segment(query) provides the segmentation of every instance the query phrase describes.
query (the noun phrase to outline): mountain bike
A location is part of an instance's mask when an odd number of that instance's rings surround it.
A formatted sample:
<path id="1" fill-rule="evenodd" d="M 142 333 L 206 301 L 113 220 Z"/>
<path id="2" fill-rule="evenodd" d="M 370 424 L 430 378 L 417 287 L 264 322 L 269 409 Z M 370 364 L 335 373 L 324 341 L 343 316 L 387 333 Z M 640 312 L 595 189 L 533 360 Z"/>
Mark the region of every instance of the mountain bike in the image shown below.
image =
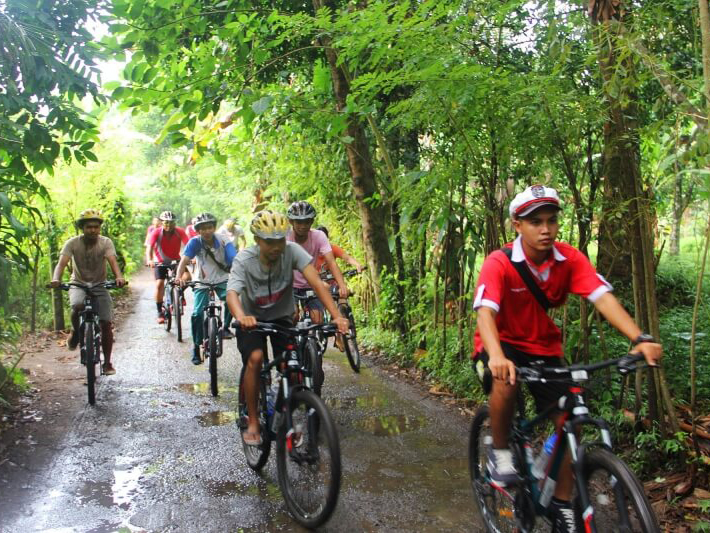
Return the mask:
<path id="1" fill-rule="evenodd" d="M 203 348 L 201 351 L 201 356 L 203 360 L 208 360 L 208 366 L 210 377 L 210 386 L 212 396 L 218 396 L 218 380 L 217 359 L 223 354 L 222 317 L 222 303 L 217 301 L 215 289 L 219 287 L 222 283 L 212 284 L 201 281 L 191 281 L 186 283 L 186 286 L 193 288 L 204 288 L 209 289 L 209 299 L 208 303 L 203 310 Z"/>
<path id="2" fill-rule="evenodd" d="M 333 283 L 335 279 L 329 271 L 321 273 L 320 277 L 324 281 L 330 284 L 331 295 L 338 304 L 338 309 L 342 316 L 349 320 L 350 324 L 350 332 L 341 341 L 349 363 L 354 372 L 359 373 L 361 360 L 359 348 L 357 343 L 356 326 L 352 310 L 347 299 L 340 303 L 339 293 L 337 285 Z M 342 273 L 344 277 L 348 278 L 358 274 L 358 270 L 350 270 Z M 341 336 L 338 333 L 337 340 Z M 325 317 L 324 321 L 329 321 Z"/>
<path id="3" fill-rule="evenodd" d="M 116 281 L 109 281 L 92 284 L 86 284 L 79 282 L 73 281 L 60 284 L 58 288 L 67 291 L 72 287 L 76 287 L 85 290 L 84 307 L 80 314 L 79 336 L 80 358 L 81 364 L 86 367 L 88 401 L 91 406 L 95 404 L 96 365 L 99 365 L 100 374 L 103 374 L 103 369 L 101 351 L 101 329 L 99 317 L 98 303 L 95 299 L 97 295 L 92 290 L 99 288 L 113 289 L 117 288 Z"/>
<path id="4" fill-rule="evenodd" d="M 323 361 L 323 356 L 327 347 L 327 337 L 323 329 L 319 328 L 311 328 L 307 336 L 305 348 L 306 361 L 312 374 L 313 382 L 313 391 L 320 396 L 324 380 Z M 318 300 L 318 298 L 313 290 L 309 289 L 301 296 L 294 293 L 294 298 L 296 302 L 299 317 L 299 321 L 296 327 L 309 328 L 314 325 L 311 316 L 309 307 L 309 303 L 314 300 Z"/>
<path id="5" fill-rule="evenodd" d="M 168 268 L 168 275 L 166 279 L 164 297 L 164 310 L 163 315 L 165 320 L 164 325 L 166 331 L 170 332 L 173 322 L 176 326 L 177 338 L 178 342 L 182 342 L 182 317 L 186 303 L 184 297 L 183 290 L 178 284 L 175 276 L 177 271 L 178 261 L 173 261 L 161 263 L 155 263 L 156 266 L 162 266 Z"/>
<path id="6" fill-rule="evenodd" d="M 258 322 L 253 332 L 286 336 L 289 340 L 285 351 L 269 362 L 265 353 L 263 366 L 260 374 L 258 407 L 262 441 L 259 446 L 244 443 L 243 435 L 247 428 L 247 409 L 243 391 L 244 365 L 240 374 L 238 423 L 247 464 L 258 472 L 268 461 L 272 440 L 276 441 L 278 482 L 288 509 L 298 523 L 311 529 L 326 522 L 336 507 L 341 481 L 341 463 L 339 441 L 334 421 L 324 402 L 311 390 L 313 379 L 307 352 L 314 339 L 311 333 L 320 329 L 327 335 L 334 335 L 336 328 L 333 324 L 298 325 L 290 329 L 275 324 Z M 271 385 L 274 378 L 278 386 Z"/>
<path id="7" fill-rule="evenodd" d="M 589 374 L 602 368 L 615 367 L 622 375 L 637 370 L 637 363 L 643 360 L 643 355 L 631 355 L 588 365 L 575 365 L 568 367 L 554 367 L 534 366 L 516 369 L 516 382 L 540 383 L 561 382 L 569 385 L 568 394 L 531 420 L 525 418 L 523 395 L 518 389 L 518 412 L 511 431 L 509 442 L 516 468 L 521 478 L 519 483 L 500 486 L 491 480 L 487 468 L 488 449 L 492 446 L 488 406 L 481 407 L 475 416 L 470 430 L 469 451 L 469 471 L 476 502 L 489 532 L 529 532 L 534 530 L 536 518 L 546 517 L 565 452 L 570 449 L 575 481 L 575 486 L 572 500 L 578 526 L 586 532 L 656 533 L 660 531 L 657 519 L 639 481 L 626 464 L 613 453 L 609 426 L 603 419 L 591 417 L 584 400 L 581 383 L 589 380 Z M 539 480 L 534 474 L 532 444 L 535 427 L 546 422 L 550 414 L 556 411 L 561 412 L 563 423 L 556 430 L 556 442 Z M 597 429 L 601 439 L 581 443 L 577 437 L 583 426 Z M 484 378 L 484 389 L 490 387 L 490 372 Z"/>

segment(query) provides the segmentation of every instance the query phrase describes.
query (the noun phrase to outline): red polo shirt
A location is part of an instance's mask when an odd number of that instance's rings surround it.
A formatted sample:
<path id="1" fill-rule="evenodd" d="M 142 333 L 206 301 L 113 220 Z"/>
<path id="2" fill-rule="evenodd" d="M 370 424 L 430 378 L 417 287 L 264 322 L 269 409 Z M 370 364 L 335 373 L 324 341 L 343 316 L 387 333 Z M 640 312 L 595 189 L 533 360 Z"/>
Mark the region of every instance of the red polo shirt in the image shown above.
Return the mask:
<path id="1" fill-rule="evenodd" d="M 188 240 L 187 235 L 183 229 L 179 227 L 175 227 L 174 231 L 170 234 L 164 232 L 163 228 L 159 228 L 153 231 L 150 236 L 148 245 L 153 249 L 159 261 L 179 260 L 180 256 L 181 244 L 186 244 Z"/>
<path id="2" fill-rule="evenodd" d="M 511 262 L 525 261 L 533 276 L 553 307 L 558 307 L 564 304 L 569 293 L 580 295 L 594 303 L 602 294 L 611 291 L 611 286 L 598 274 L 585 255 L 570 245 L 561 242 L 555 243 L 551 257 L 539 267 L 526 260 L 520 236 L 513 242 L 505 246 L 514 250 L 510 261 L 502 251 L 495 251 L 485 259 L 480 273 L 473 306 L 475 310 L 481 307 L 489 307 L 497 311 L 496 322 L 500 339 L 529 354 L 561 357 L 563 353 L 560 331 L 531 293 Z M 474 339 L 476 353 L 483 351 L 483 345 L 477 328 Z"/>
<path id="3" fill-rule="evenodd" d="M 325 262 L 325 256 L 320 254 L 315 263 L 314 267 L 318 273 L 319 272 L 327 270 L 327 266 Z M 344 250 L 331 242 L 331 246 L 333 254 L 336 259 L 343 259 L 345 255 Z"/>

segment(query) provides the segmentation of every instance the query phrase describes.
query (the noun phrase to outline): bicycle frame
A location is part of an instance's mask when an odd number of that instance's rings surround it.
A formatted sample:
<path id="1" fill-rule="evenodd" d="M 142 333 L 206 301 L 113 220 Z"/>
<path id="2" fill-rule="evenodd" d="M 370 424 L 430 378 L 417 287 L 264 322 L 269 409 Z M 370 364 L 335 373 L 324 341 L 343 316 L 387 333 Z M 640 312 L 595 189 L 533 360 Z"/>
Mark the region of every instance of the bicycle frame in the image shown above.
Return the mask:
<path id="1" fill-rule="evenodd" d="M 611 431 L 606 421 L 600 418 L 591 417 L 583 396 L 584 389 L 579 382 L 588 380 L 588 371 L 613 365 L 608 361 L 594 365 L 588 365 L 583 369 L 576 370 L 572 368 L 560 369 L 559 373 L 570 373 L 568 392 L 557 401 L 532 419 L 526 419 L 521 394 L 518 394 L 518 412 L 521 416 L 513 425 L 510 438 L 511 446 L 519 464 L 524 467 L 524 479 L 525 493 L 534 505 L 535 515 L 546 516 L 566 452 L 570 449 L 571 461 L 583 520 L 587 525 L 592 524 L 594 512 L 585 483 L 582 467 L 586 453 L 592 448 L 603 447 L 612 450 Z M 532 473 L 533 467 L 531 441 L 536 427 L 548 421 L 553 412 L 560 412 L 561 419 L 556 428 L 557 439 L 543 479 L 539 480 Z M 533 368 L 518 369 L 520 382 L 545 382 L 546 378 Z M 601 439 L 580 443 L 577 436 L 584 425 L 598 427 Z M 619 368 L 622 373 L 630 369 L 620 364 Z M 496 489 L 502 491 L 510 498 L 506 490 L 496 485 Z M 629 360 L 639 360 L 637 356 Z"/>
<path id="2" fill-rule="evenodd" d="M 95 326 L 94 335 L 95 356 L 100 360 L 101 355 L 101 327 L 98 312 L 94 311 L 92 299 L 95 297 L 89 288 L 84 288 L 85 292 L 84 303 L 83 301 L 84 308 L 79 314 L 79 341 L 81 361 L 85 364 L 90 364 L 86 359 L 86 351 L 84 339 L 85 324 L 88 322 L 94 322 Z"/>
<path id="3" fill-rule="evenodd" d="M 285 423 L 289 431 L 286 438 L 290 438 L 292 428 L 291 409 L 283 409 L 288 406 L 290 399 L 294 392 L 303 389 L 312 390 L 312 374 L 306 363 L 305 352 L 307 340 L 315 329 L 327 330 L 326 334 L 334 332 L 334 326 L 327 324 L 308 325 L 304 327 L 288 328 L 279 328 L 267 323 L 256 323 L 263 333 L 289 336 L 291 341 L 286 346 L 285 350 L 271 361 L 265 360 L 268 355 L 264 354 L 265 359 L 260 374 L 260 381 L 266 387 L 270 386 L 272 369 L 276 369 L 279 381 L 279 390 L 274 406 L 274 417 L 285 412 L 286 418 L 275 423 L 269 423 L 268 428 L 272 438 L 276 438 L 281 425 Z"/>

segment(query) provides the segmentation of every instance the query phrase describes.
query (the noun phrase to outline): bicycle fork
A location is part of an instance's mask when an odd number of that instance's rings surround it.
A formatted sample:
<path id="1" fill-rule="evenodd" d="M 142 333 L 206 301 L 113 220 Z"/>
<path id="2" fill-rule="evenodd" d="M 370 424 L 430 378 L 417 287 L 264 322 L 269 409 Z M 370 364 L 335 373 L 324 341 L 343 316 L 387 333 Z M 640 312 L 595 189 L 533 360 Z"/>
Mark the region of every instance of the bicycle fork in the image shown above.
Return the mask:
<path id="1" fill-rule="evenodd" d="M 605 420 L 590 417 L 580 390 L 572 390 L 575 396 L 574 420 L 567 420 L 564 424 L 575 476 L 575 482 L 578 493 L 578 501 L 585 533 L 597 533 L 594 523 L 594 511 L 586 485 L 583 469 L 586 453 L 590 448 L 601 446 L 611 450 L 612 446 L 611 433 L 608 425 Z M 593 441 L 579 445 L 577 439 L 577 432 L 580 425 L 593 425 L 599 429 L 602 441 Z M 617 501 L 624 501 L 624 496 L 615 479 L 612 475 L 610 481 L 613 487 Z M 623 506 L 619 509 L 623 525 L 629 523 L 629 518 Z"/>

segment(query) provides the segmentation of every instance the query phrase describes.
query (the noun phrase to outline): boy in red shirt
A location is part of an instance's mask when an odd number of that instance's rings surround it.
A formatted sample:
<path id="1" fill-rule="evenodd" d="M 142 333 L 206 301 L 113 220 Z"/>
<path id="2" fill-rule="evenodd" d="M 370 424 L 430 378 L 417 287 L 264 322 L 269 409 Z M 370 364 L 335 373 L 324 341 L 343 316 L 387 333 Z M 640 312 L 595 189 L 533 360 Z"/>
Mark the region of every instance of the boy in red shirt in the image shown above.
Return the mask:
<path id="1" fill-rule="evenodd" d="M 168 276 L 168 265 L 173 261 L 179 261 L 181 257 L 180 252 L 183 245 L 187 244 L 188 238 L 184 230 L 176 225 L 176 215 L 170 211 L 164 211 L 160 216 L 162 227 L 154 230 L 150 235 L 146 249 L 146 265 L 153 267 L 156 282 L 155 299 L 158 316 L 157 320 L 160 325 L 165 322 L 163 304 L 165 281 Z M 157 261 L 153 260 L 157 257 Z"/>
<path id="2" fill-rule="evenodd" d="M 488 458 L 488 467 L 492 479 L 502 485 L 519 480 L 508 445 L 508 438 L 514 412 L 516 394 L 515 367 L 528 366 L 534 361 L 544 360 L 545 366 L 563 365 L 563 353 L 560 332 L 521 277 L 513 263 L 523 263 L 553 308 L 563 305 L 569 292 L 586 297 L 609 322 L 634 343 L 636 351 L 642 353 L 649 365 L 655 366 L 661 358 L 661 345 L 642 332 L 611 292 L 611 287 L 595 270 L 586 256 L 568 244 L 555 242 L 559 227 L 558 216 L 560 204 L 557 192 L 552 188 L 535 185 L 518 194 L 510 204 L 509 212 L 518 237 L 501 250 L 491 253 L 484 262 L 479 278 L 473 307 L 478 313 L 475 337 L 476 366 L 482 367 L 487 365 L 493 377 L 493 385 L 489 400 L 491 429 L 493 445 Z M 577 531 L 570 500 L 573 486 L 573 475 L 568 455 L 562 466 L 551 507 L 557 531 Z M 567 388 L 562 384 L 529 384 L 539 413 L 565 393 Z"/>

